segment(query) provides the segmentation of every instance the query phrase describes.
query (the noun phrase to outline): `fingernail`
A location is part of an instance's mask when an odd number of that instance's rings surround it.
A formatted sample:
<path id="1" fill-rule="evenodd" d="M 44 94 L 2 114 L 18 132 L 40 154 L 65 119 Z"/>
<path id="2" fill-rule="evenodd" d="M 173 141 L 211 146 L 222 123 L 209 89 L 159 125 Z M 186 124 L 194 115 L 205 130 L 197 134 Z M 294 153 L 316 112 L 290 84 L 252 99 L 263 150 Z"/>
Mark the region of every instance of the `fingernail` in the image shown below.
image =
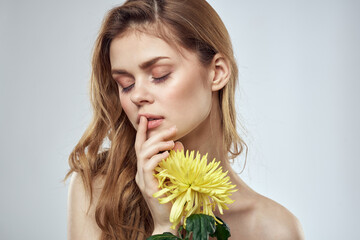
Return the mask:
<path id="1" fill-rule="evenodd" d="M 143 123 L 145 121 L 146 117 L 145 116 L 141 116 L 140 119 L 140 123 Z"/>

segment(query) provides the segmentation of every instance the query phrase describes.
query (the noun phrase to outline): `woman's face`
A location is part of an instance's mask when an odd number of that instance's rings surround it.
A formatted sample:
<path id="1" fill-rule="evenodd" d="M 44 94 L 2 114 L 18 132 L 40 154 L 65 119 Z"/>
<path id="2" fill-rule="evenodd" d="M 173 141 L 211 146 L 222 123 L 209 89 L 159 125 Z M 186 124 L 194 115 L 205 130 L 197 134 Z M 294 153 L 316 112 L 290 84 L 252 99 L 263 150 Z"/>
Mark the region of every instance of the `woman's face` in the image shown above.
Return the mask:
<path id="1" fill-rule="evenodd" d="M 134 31 L 130 31 L 120 37 L 113 39 L 110 46 L 110 59 L 113 79 L 117 82 L 119 89 L 120 102 L 123 109 L 135 129 L 138 129 L 139 119 L 142 114 L 148 118 L 148 138 L 160 131 L 176 125 L 177 131 L 176 140 L 183 137 L 198 127 L 208 116 L 210 112 L 212 92 L 211 87 L 211 74 L 199 61 L 196 54 L 185 49 L 181 48 L 182 54 L 163 40 L 147 34 Z"/>

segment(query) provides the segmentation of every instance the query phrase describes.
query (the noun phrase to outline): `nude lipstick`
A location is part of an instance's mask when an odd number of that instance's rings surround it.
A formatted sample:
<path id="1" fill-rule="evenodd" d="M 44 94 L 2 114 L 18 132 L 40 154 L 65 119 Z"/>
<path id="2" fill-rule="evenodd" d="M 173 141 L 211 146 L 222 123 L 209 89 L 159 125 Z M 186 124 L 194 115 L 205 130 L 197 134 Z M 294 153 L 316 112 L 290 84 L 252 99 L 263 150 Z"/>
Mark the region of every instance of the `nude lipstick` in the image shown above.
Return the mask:
<path id="1" fill-rule="evenodd" d="M 146 113 L 142 114 L 139 114 L 138 117 L 138 123 L 140 122 L 140 118 L 141 116 L 145 116 L 146 117 L 148 122 L 147 123 L 147 129 L 153 129 L 159 126 L 163 122 L 164 118 L 164 117 L 157 115 L 150 114 Z"/>
<path id="2" fill-rule="evenodd" d="M 147 127 L 148 131 L 149 129 L 153 129 L 157 127 L 162 123 L 164 119 L 158 119 L 150 120 L 148 119 Z"/>

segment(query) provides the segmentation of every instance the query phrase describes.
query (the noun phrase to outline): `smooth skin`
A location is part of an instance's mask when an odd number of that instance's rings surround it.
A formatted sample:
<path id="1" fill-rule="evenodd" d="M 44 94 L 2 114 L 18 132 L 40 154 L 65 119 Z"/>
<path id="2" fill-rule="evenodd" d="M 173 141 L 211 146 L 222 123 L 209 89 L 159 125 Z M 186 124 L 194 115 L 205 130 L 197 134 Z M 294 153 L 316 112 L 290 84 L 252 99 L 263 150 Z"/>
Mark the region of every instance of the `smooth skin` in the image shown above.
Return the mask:
<path id="1" fill-rule="evenodd" d="M 151 196 L 152 194 L 158 191 L 158 181 L 153 177 L 154 170 L 161 160 L 169 156 L 169 150 L 180 150 L 184 148 L 180 142 L 175 142 L 172 140 L 168 140 L 175 136 L 176 132 L 176 127 L 173 127 L 162 132 L 148 139 L 147 138 L 147 117 L 141 117 L 136 137 L 135 148 L 137 154 L 138 164 L 138 169 L 135 180 L 145 199 L 153 217 L 155 227 L 154 234 L 162 233 L 166 231 L 170 231 L 171 223 L 169 222 L 169 218 L 171 207 L 171 203 L 165 204 L 160 204 L 158 200 Z M 177 231 L 172 230 L 173 234 Z"/>
<path id="2" fill-rule="evenodd" d="M 229 162 L 220 137 L 222 135 L 218 91 L 227 84 L 230 74 L 229 62 L 220 54 L 216 54 L 208 67 L 204 67 L 199 61 L 196 54 L 185 49 L 181 53 L 161 39 L 144 33 L 134 32 L 129 33 L 113 40 L 110 47 L 110 62 L 114 71 L 113 78 L 118 84 L 121 105 L 137 132 L 135 146 L 138 170 L 135 179 L 151 211 L 155 226 L 153 235 L 167 231 L 176 232 L 170 228 L 169 219 L 171 204 L 161 204 L 151 196 L 159 190 L 157 181 L 153 175 L 155 167 L 162 159 L 168 157 L 168 150 L 175 149 L 198 150 L 202 154 L 208 153 L 211 157 L 221 161 L 221 165 L 224 171 L 228 171 L 232 183 L 237 185 L 238 191 L 231 196 L 236 201 L 221 215 L 215 211 L 230 227 L 232 235 L 231 239 L 258 240 L 299 240 L 304 239 L 302 230 L 297 218 L 281 205 L 257 193 L 245 184 L 232 168 Z M 94 201 L 87 215 L 85 211 L 89 203 L 79 176 L 75 173 L 71 179 L 69 192 L 68 229 L 69 239 L 99 239 L 100 231 L 95 222 L 94 212 L 98 197 L 102 188 L 103 180 L 99 178 L 94 180 Z M 138 116 L 145 113 L 161 115 L 164 119 L 160 126 L 152 129 L 147 128 L 147 118 Z M 155 62 L 147 68 L 141 68 L 142 63 L 161 56 L 167 57 Z M 154 81 L 164 76 L 168 76 L 165 81 L 160 82 Z"/>

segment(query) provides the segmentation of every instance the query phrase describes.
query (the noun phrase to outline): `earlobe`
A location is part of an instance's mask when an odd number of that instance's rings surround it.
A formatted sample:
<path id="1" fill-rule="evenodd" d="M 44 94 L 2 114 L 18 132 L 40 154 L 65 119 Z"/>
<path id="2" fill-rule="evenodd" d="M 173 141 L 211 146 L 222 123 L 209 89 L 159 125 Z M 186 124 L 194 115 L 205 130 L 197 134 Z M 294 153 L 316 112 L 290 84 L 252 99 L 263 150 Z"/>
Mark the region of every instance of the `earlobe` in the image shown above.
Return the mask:
<path id="1" fill-rule="evenodd" d="M 212 91 L 218 91 L 224 87 L 227 83 L 229 81 L 230 75 L 231 70 L 229 61 L 222 55 L 218 53 L 214 56 L 212 66 L 214 73 L 212 81 Z"/>

